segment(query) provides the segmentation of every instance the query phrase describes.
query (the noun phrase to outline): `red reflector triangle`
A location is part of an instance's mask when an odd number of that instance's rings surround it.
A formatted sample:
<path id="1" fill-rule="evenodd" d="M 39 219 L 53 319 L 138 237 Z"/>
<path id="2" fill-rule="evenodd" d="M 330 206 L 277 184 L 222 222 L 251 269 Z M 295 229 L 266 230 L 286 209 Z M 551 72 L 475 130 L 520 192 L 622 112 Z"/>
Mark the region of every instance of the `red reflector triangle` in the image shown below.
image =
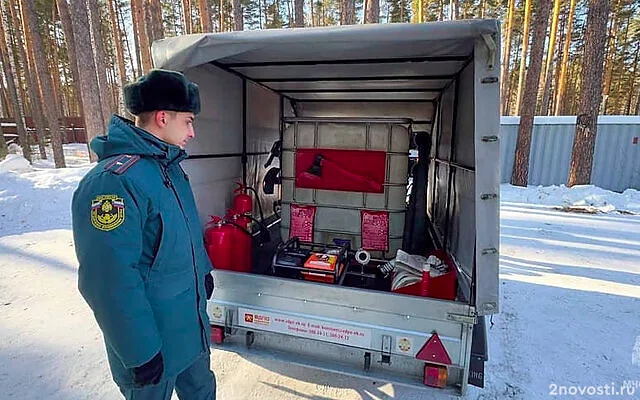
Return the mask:
<path id="1" fill-rule="evenodd" d="M 450 358 L 437 333 L 434 333 L 425 344 L 417 354 L 416 358 L 421 360 L 449 365 L 452 363 Z"/>

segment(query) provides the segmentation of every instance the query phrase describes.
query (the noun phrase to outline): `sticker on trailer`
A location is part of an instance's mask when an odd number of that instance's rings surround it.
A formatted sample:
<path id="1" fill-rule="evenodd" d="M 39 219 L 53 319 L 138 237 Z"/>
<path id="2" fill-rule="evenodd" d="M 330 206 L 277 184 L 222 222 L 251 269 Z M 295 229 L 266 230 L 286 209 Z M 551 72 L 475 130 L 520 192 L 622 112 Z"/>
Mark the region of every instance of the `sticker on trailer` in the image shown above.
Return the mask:
<path id="1" fill-rule="evenodd" d="M 414 348 L 413 341 L 411 338 L 407 337 L 396 337 L 396 350 L 401 354 L 412 355 L 410 354 L 415 353 L 415 351 L 411 352 Z"/>
<path id="2" fill-rule="evenodd" d="M 248 328 L 253 328 L 270 332 L 287 334 L 300 337 L 325 341 L 340 344 L 364 348 L 370 348 L 372 334 L 371 330 L 355 326 L 300 317 L 283 314 L 239 308 L 239 325 Z"/>
<path id="3" fill-rule="evenodd" d="M 219 305 L 213 304 L 209 304 L 207 308 L 207 312 L 209 316 L 210 322 L 214 322 L 223 323 L 225 322 L 225 307 Z"/>

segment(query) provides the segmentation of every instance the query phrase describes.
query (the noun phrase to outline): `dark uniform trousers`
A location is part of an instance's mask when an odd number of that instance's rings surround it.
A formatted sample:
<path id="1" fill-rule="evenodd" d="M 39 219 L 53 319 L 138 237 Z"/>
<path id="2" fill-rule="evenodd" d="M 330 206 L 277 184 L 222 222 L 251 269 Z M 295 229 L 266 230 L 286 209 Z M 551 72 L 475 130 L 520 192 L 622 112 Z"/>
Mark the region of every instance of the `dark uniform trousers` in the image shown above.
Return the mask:
<path id="1" fill-rule="evenodd" d="M 203 354 L 184 371 L 176 377 L 164 379 L 156 385 L 149 385 L 144 387 L 131 389 L 120 389 L 127 400 L 170 400 L 175 387 L 179 400 L 215 400 L 216 396 L 216 382 L 214 374 L 210 369 L 210 361 L 209 354 Z"/>

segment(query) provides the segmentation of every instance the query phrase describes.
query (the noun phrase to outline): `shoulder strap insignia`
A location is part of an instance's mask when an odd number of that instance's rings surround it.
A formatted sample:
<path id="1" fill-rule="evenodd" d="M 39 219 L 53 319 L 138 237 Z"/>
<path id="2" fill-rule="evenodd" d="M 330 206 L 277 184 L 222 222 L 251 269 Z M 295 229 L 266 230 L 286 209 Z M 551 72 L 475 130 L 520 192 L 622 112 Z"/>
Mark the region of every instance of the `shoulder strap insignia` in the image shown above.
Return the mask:
<path id="1" fill-rule="evenodd" d="M 111 161 L 104 166 L 104 170 L 109 170 L 115 174 L 120 175 L 124 173 L 140 159 L 140 155 L 122 155 L 116 157 Z"/>

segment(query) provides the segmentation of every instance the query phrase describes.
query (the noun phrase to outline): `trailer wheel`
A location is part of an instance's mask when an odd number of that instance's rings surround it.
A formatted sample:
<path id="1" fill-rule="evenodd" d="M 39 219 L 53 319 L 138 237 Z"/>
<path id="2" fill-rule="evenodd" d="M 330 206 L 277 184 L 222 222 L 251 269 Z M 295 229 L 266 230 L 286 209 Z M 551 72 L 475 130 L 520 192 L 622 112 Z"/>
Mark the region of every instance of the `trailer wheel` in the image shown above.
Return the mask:
<path id="1" fill-rule="evenodd" d="M 371 365 L 371 353 L 369 352 L 365 352 L 364 359 L 364 370 L 366 371 L 370 371 Z"/>
<path id="2" fill-rule="evenodd" d="M 255 336 L 253 331 L 247 331 L 246 334 L 245 338 L 246 346 L 247 348 L 251 348 L 254 342 Z"/>

